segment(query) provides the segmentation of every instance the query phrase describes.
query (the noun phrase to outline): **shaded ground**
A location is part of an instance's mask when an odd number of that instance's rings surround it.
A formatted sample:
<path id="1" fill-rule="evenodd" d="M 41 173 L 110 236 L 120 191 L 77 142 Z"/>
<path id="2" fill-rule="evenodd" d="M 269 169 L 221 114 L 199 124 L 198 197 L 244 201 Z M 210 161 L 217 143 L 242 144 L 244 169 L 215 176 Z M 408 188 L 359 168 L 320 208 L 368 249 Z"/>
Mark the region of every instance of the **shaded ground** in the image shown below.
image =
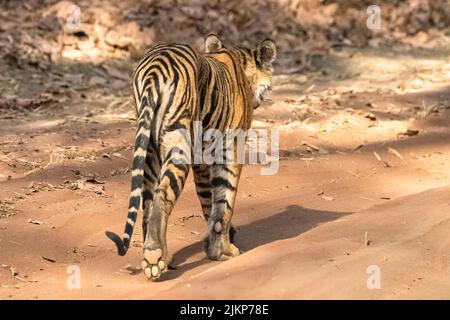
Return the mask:
<path id="1" fill-rule="evenodd" d="M 0 265 L 0 298 L 316 298 L 449 298 L 448 228 L 450 207 L 450 120 L 448 78 L 450 63 L 447 53 L 431 52 L 344 49 L 314 62 L 320 71 L 276 76 L 272 102 L 257 111 L 254 127 L 280 128 L 281 158 L 279 174 L 261 177 L 258 166 L 246 166 L 241 182 L 234 222 L 238 229 L 237 244 L 246 253 L 227 262 L 209 262 L 201 250 L 201 240 L 206 230 L 191 177 L 170 219 L 168 239 L 175 269 L 165 273 L 160 282 L 147 282 L 138 270 L 141 251 L 141 228 L 134 233 L 133 246 L 125 257 L 118 257 L 113 244 L 103 235 L 106 230 L 121 232 L 124 223 L 129 192 L 131 144 L 134 132 L 133 110 L 127 88 L 110 92 L 95 87 L 68 93 L 65 99 L 34 111 L 2 109 L 0 123 Z M 367 268 L 378 264 L 382 275 L 381 290 L 367 290 Z M 69 265 L 78 265 L 81 271 L 81 290 L 69 290 L 66 285 Z"/>

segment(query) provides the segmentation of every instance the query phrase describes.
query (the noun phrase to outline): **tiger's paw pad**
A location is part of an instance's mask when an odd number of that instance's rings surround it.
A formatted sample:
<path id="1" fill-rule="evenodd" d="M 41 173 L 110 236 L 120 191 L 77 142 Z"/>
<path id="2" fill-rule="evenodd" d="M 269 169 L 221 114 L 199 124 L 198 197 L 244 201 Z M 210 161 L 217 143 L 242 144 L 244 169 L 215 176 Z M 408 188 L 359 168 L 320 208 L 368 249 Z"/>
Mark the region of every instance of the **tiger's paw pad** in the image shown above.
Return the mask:
<path id="1" fill-rule="evenodd" d="M 147 278 L 151 280 L 157 280 L 161 275 L 162 271 L 166 269 L 167 265 L 163 258 L 163 253 L 162 249 L 153 249 L 155 250 L 144 249 L 144 258 L 141 263 L 142 270 Z"/>

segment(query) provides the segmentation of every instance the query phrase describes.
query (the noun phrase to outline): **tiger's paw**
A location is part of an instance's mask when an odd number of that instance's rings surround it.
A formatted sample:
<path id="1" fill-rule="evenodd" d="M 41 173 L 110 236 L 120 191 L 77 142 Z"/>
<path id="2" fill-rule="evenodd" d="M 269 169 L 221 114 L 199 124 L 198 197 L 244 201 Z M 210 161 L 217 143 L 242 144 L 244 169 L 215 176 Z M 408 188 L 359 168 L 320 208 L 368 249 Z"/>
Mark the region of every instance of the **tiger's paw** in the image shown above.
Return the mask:
<path id="1" fill-rule="evenodd" d="M 208 236 L 210 237 L 205 238 L 205 250 L 207 255 L 209 259 L 214 260 L 223 261 L 228 260 L 240 254 L 240 250 L 232 243 L 230 241 L 228 237 L 223 235 L 218 236 L 213 233 Z"/>
<path id="2" fill-rule="evenodd" d="M 151 249 L 144 249 L 144 258 L 141 263 L 142 270 L 147 278 L 151 280 L 155 280 L 159 278 L 162 272 L 168 267 L 168 263 L 165 258 L 163 254 L 163 250 L 159 248 L 149 250 Z"/>
<path id="3" fill-rule="evenodd" d="M 225 261 L 230 259 L 240 254 L 240 251 L 234 244 L 230 243 L 228 247 L 224 250 L 223 249 L 222 253 L 217 260 L 221 261 Z"/>

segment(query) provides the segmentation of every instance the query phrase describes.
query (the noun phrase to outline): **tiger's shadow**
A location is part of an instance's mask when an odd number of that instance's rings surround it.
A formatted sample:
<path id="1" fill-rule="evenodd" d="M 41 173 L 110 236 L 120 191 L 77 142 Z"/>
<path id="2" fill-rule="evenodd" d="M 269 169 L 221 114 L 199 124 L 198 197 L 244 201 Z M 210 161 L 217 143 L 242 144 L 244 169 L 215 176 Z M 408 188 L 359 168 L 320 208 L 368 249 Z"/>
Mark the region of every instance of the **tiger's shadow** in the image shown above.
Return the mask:
<path id="1" fill-rule="evenodd" d="M 309 209 L 296 205 L 290 205 L 280 212 L 274 215 L 239 226 L 235 226 L 237 231 L 235 238 L 235 244 L 244 252 L 248 251 L 262 245 L 270 243 L 274 241 L 292 238 L 297 236 L 315 227 L 319 224 L 335 220 L 349 213 L 345 212 L 333 212 Z M 178 277 L 187 271 L 207 263 L 212 262 L 205 257 L 199 260 L 185 263 L 191 256 L 203 250 L 203 241 L 198 241 L 174 253 L 171 265 L 173 269 L 163 274 L 160 280 L 166 280 L 173 279 Z"/>

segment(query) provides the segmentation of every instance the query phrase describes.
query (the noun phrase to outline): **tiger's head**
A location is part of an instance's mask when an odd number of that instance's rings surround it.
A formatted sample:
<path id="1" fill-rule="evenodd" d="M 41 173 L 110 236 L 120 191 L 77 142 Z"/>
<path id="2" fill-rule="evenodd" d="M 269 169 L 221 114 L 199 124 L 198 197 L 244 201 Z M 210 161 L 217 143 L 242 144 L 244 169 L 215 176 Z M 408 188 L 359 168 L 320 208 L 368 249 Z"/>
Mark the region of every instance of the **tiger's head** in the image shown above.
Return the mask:
<path id="1" fill-rule="evenodd" d="M 255 110 L 264 101 L 272 90 L 271 81 L 272 83 L 273 63 L 276 59 L 277 51 L 275 42 L 269 39 L 266 39 L 258 44 L 254 49 L 250 49 L 242 47 L 234 47 L 229 50 L 237 56 L 244 71 L 246 77 L 253 91 L 253 102 Z M 216 35 L 212 34 L 206 38 L 206 53 L 214 53 L 224 48 L 219 38 Z"/>

